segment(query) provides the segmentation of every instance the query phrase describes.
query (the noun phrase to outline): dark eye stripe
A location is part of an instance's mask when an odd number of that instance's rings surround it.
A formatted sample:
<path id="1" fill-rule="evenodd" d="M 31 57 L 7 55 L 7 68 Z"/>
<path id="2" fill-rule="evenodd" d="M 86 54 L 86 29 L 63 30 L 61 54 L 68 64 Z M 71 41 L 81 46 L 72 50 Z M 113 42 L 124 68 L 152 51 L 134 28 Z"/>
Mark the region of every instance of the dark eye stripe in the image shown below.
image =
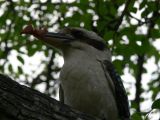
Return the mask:
<path id="1" fill-rule="evenodd" d="M 76 30 L 72 30 L 71 32 L 72 36 L 73 36 L 78 40 L 82 42 L 86 43 L 94 47 L 99 50 L 104 50 L 105 48 L 105 44 L 103 42 L 93 39 L 90 38 L 85 35 L 82 31 Z"/>
<path id="2" fill-rule="evenodd" d="M 76 38 L 79 38 L 80 39 L 84 37 L 84 36 L 83 32 L 77 30 L 73 30 L 72 32 L 71 30 L 71 34 Z"/>
<path id="3" fill-rule="evenodd" d="M 98 49 L 99 50 L 104 50 L 106 46 L 104 42 L 103 44 L 103 42 L 92 39 L 88 39 L 86 42 L 92 46 Z"/>

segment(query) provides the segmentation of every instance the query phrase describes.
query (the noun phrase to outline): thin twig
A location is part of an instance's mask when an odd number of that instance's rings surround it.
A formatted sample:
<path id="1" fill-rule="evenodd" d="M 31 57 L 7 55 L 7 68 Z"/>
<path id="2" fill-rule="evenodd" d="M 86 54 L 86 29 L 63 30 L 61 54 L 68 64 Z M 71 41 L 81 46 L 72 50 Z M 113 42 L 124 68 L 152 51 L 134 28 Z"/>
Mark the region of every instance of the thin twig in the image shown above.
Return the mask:
<path id="1" fill-rule="evenodd" d="M 115 32 L 117 32 L 119 28 L 119 26 L 120 26 L 125 15 L 128 11 L 127 12 L 130 2 L 131 4 L 131 0 L 127 0 L 125 6 L 125 7 L 120 17 L 118 22 L 117 23 L 115 27 Z"/>
<path id="2" fill-rule="evenodd" d="M 125 7 L 120 17 L 119 18 L 119 19 L 116 25 L 115 26 L 114 31 L 115 31 L 113 36 L 113 40 L 112 51 L 114 49 L 115 41 L 116 43 L 116 38 L 118 31 L 119 28 L 125 15 L 126 13 L 127 15 L 128 10 L 127 12 L 130 2 L 131 4 L 131 0 L 127 0 L 125 4 Z"/>

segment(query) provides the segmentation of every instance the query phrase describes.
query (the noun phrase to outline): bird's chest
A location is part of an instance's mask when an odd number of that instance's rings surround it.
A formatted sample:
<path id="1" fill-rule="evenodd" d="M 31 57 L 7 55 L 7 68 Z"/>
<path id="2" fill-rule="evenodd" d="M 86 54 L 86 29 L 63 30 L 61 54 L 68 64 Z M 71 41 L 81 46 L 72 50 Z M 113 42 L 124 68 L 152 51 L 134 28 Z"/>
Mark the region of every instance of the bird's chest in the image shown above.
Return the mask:
<path id="1" fill-rule="evenodd" d="M 91 79 L 91 73 L 92 75 L 94 71 L 93 70 L 95 69 L 93 69 L 95 65 L 94 66 L 93 61 L 88 62 L 87 60 L 72 60 L 74 61 L 70 61 L 70 62 L 65 64 L 62 69 L 61 72 L 60 76 L 62 83 L 62 84 L 66 82 L 67 82 L 67 86 L 69 81 L 70 82 L 70 86 L 78 84 L 79 85 L 86 83 Z"/>
<path id="2" fill-rule="evenodd" d="M 105 75 L 101 63 L 96 60 L 88 58 L 85 58 L 81 57 L 83 58 L 71 60 L 68 63 L 66 62 L 63 67 L 61 72 L 60 77 L 62 88 L 64 92 L 64 100 L 65 104 L 72 106 L 72 107 L 81 111 L 84 112 L 97 116 L 104 116 L 102 115 L 108 116 L 108 113 L 112 113 L 112 109 L 116 109 L 115 104 L 111 104 L 110 101 L 114 101 L 114 98 L 112 93 L 109 88 L 110 88 L 108 84 L 108 79 Z"/>
<path id="3" fill-rule="evenodd" d="M 99 77 L 102 77 L 103 72 L 98 61 L 94 60 L 89 60 L 86 58 L 82 58 L 80 59 L 73 60 L 67 63 L 67 61 L 64 65 L 61 72 L 60 77 L 61 83 L 64 90 L 68 97 L 68 93 L 71 98 L 70 94 L 71 95 L 84 94 L 84 92 L 87 92 L 89 94 L 93 94 L 94 89 L 98 89 L 99 82 L 102 82 Z"/>
<path id="4" fill-rule="evenodd" d="M 75 108 L 79 108 L 84 107 L 81 109 L 87 109 L 81 104 L 80 104 L 81 102 L 89 104 L 91 98 L 98 98 L 99 94 L 97 89 L 99 84 L 98 73 L 97 74 L 95 70 L 97 65 L 98 64 L 94 61 L 89 61 L 89 62 L 83 59 L 83 62 L 81 58 L 81 60 L 73 61 L 69 63 L 66 63 L 63 67 L 60 76 L 61 84 L 64 91 L 64 95 L 65 97 L 64 99 L 66 104 L 70 105 Z"/>

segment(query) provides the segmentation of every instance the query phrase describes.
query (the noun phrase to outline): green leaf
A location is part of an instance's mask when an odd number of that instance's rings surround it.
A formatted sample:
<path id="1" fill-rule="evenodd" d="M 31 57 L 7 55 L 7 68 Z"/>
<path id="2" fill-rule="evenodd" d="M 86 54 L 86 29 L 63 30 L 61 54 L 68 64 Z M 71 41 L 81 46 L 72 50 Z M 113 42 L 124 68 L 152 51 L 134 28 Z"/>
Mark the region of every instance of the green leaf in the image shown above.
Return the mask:
<path id="1" fill-rule="evenodd" d="M 151 37 L 154 38 L 160 38 L 160 34 L 159 29 L 152 29 L 151 32 Z"/>
<path id="2" fill-rule="evenodd" d="M 120 0 L 116 1 L 116 3 L 119 7 L 120 6 L 123 4 L 125 4 L 123 3 L 127 1 L 124 0 Z"/>
<path id="3" fill-rule="evenodd" d="M 119 60 L 114 60 L 116 61 L 113 61 L 114 66 L 115 66 L 117 71 L 118 71 L 119 74 L 122 74 L 123 65 L 123 61 Z"/>
<path id="4" fill-rule="evenodd" d="M 146 18 L 150 12 L 151 11 L 145 10 L 144 10 L 141 15 L 142 18 Z"/>
<path id="5" fill-rule="evenodd" d="M 133 7 L 131 9 L 130 7 L 130 12 L 136 13 L 137 12 L 137 8 Z"/>
<path id="6" fill-rule="evenodd" d="M 143 0 L 141 3 L 139 8 L 140 10 L 144 8 L 147 4 L 147 0 Z"/>
<path id="7" fill-rule="evenodd" d="M 98 2 L 99 5 L 98 10 L 99 14 L 103 16 L 107 14 L 105 13 L 109 12 L 107 11 L 108 9 L 106 4 L 103 3 L 105 2 Z M 108 6 L 109 6 L 109 5 L 108 4 Z"/>
<path id="8" fill-rule="evenodd" d="M 18 66 L 18 73 L 21 74 L 23 73 L 22 67 Z"/>
<path id="9" fill-rule="evenodd" d="M 21 56 L 17 56 L 17 59 L 23 64 L 24 64 L 24 60 Z"/>
<path id="10" fill-rule="evenodd" d="M 130 3 L 128 7 L 128 11 L 130 12 L 134 12 L 134 14 L 137 10 L 138 9 L 134 7 L 135 1 L 133 0 L 134 1 L 130 1 Z"/>
<path id="11" fill-rule="evenodd" d="M 109 31 L 105 33 L 103 38 L 106 40 L 109 40 L 113 38 L 114 32 L 113 31 Z"/>
<path id="12" fill-rule="evenodd" d="M 104 26 L 106 26 L 106 21 L 97 21 L 97 27 L 98 31 L 103 31 L 104 30 Z"/>
<path id="13" fill-rule="evenodd" d="M 143 120 L 141 114 L 139 113 L 135 113 L 131 116 L 132 120 Z"/>
<path id="14" fill-rule="evenodd" d="M 153 102 L 153 103 L 151 108 L 154 109 L 160 109 L 160 98 L 156 100 Z"/>
<path id="15" fill-rule="evenodd" d="M 87 4 L 88 4 L 88 1 L 86 0 L 81 0 L 79 1 L 82 5 Z"/>
<path id="16" fill-rule="evenodd" d="M 8 67 L 9 72 L 11 72 L 12 74 L 13 70 L 12 65 L 10 63 Z"/>
<path id="17" fill-rule="evenodd" d="M 154 2 L 156 1 L 152 1 L 148 2 L 147 6 L 148 4 L 148 9 L 151 11 L 155 11 L 157 9 L 156 5 L 158 5 Z"/>
<path id="18" fill-rule="evenodd" d="M 67 9 L 66 4 L 62 4 L 61 6 L 60 4 L 60 9 L 61 13 L 66 13 L 67 11 Z"/>

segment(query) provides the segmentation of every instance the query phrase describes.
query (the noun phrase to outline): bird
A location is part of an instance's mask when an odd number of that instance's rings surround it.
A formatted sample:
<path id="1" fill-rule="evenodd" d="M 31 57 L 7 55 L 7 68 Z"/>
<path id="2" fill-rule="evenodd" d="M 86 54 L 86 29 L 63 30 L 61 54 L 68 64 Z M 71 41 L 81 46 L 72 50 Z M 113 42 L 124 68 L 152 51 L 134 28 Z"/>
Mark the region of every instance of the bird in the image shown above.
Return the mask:
<path id="1" fill-rule="evenodd" d="M 96 117 L 98 117 L 104 120 L 130 120 L 130 115 L 128 98 L 120 76 L 119 76 L 114 67 L 111 60 L 111 52 L 107 46 L 103 38 L 99 36 L 99 35 L 92 31 L 87 30 L 83 28 L 73 27 L 66 27 L 62 29 L 57 33 L 49 32 L 45 29 L 34 29 L 32 25 L 29 25 L 21 31 L 22 34 L 29 34 L 34 36 L 45 43 L 61 51 L 64 58 L 64 64 L 61 70 L 60 75 L 60 101 L 82 112 L 87 113 Z"/>

